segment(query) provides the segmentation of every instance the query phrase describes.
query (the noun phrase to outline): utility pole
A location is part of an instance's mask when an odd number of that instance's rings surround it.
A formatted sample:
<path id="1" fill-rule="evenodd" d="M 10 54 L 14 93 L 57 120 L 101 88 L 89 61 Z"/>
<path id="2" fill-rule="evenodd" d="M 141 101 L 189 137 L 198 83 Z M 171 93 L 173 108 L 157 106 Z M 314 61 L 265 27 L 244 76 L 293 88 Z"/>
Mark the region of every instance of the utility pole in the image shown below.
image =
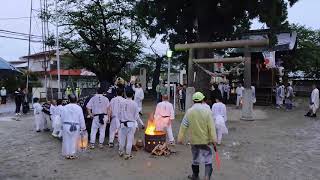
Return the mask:
<path id="1" fill-rule="evenodd" d="M 58 99 L 62 99 L 62 96 L 60 82 L 60 59 L 59 42 L 59 37 L 58 20 L 59 20 L 58 17 L 57 2 L 58 4 L 57 0 L 55 0 L 55 6 L 56 22 L 56 53 L 57 65 L 58 81 Z"/>
<path id="2" fill-rule="evenodd" d="M 33 4 L 33 0 L 31 0 L 30 12 L 29 27 L 29 35 L 28 42 L 29 40 L 28 45 L 28 51 L 27 66 L 28 64 L 27 71 L 27 76 L 26 91 L 27 95 L 25 97 L 26 102 L 29 102 L 28 96 L 29 94 L 29 79 L 30 67 L 30 63 L 31 47 L 31 34 L 32 22 L 32 18 Z"/>
<path id="3" fill-rule="evenodd" d="M 166 54 L 168 59 L 168 74 L 167 78 L 168 88 L 168 93 L 167 91 L 169 99 L 170 99 L 170 75 L 171 63 L 172 53 L 174 53 L 170 50 L 168 50 Z"/>

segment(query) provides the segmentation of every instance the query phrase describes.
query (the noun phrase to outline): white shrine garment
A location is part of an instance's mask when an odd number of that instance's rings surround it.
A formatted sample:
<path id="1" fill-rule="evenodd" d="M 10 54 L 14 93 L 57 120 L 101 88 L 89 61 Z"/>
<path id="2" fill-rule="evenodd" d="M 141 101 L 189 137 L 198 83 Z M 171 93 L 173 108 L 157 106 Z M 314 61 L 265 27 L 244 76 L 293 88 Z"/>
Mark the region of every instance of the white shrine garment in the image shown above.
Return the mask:
<path id="1" fill-rule="evenodd" d="M 86 128 L 82 109 L 79 105 L 75 104 L 72 103 L 65 106 L 62 110 L 61 114 L 61 118 L 63 125 L 63 130 L 62 137 L 63 135 L 62 148 L 62 154 L 65 156 L 73 156 L 77 153 L 78 147 L 79 149 L 78 144 L 80 136 L 80 129 L 83 130 Z"/>
<path id="2" fill-rule="evenodd" d="M 170 102 L 166 101 L 164 101 L 159 103 L 158 103 L 155 111 L 154 118 L 155 123 L 157 132 L 158 131 L 164 131 L 164 129 L 167 133 L 169 142 L 173 142 L 174 140 L 174 138 L 172 130 L 172 122 L 174 119 L 174 111 L 173 106 Z"/>
<path id="3" fill-rule="evenodd" d="M 122 97 L 120 96 L 116 96 L 118 97 L 113 98 L 110 103 L 111 115 L 111 120 L 109 132 L 109 143 L 113 143 L 115 136 L 116 133 L 120 127 L 120 122 L 121 104 L 126 100 Z"/>

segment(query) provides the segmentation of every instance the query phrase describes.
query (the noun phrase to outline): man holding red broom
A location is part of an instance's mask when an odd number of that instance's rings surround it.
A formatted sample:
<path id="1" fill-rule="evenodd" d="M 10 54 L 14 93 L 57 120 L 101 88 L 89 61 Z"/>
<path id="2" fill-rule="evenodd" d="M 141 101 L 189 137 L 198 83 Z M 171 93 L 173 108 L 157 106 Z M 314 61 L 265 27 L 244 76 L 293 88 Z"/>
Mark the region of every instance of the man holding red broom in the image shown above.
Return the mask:
<path id="1" fill-rule="evenodd" d="M 193 94 L 192 99 L 194 101 L 194 105 L 189 109 L 187 111 L 182 121 L 179 132 L 178 139 L 178 143 L 182 144 L 184 138 L 187 131 L 190 130 L 191 147 L 192 157 L 192 168 L 193 174 L 187 177 L 192 180 L 199 180 L 199 169 L 200 163 L 205 163 L 205 179 L 210 180 L 213 171 L 212 164 L 213 154 L 212 149 L 210 145 L 213 144 L 215 148 L 215 144 L 217 140 L 216 135 L 216 130 L 211 111 L 209 109 L 202 105 L 202 102 L 205 97 L 201 92 L 197 92 Z"/>

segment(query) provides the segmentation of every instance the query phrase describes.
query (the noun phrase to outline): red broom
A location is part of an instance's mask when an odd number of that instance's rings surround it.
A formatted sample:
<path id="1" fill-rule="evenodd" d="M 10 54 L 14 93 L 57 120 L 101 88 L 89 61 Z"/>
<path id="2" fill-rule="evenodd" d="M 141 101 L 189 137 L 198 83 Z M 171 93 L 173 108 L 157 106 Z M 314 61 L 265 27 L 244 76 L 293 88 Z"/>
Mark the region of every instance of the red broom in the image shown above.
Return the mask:
<path id="1" fill-rule="evenodd" d="M 220 160 L 216 145 L 214 142 L 213 147 L 214 145 L 215 157 L 217 169 L 219 172 L 220 168 Z"/>

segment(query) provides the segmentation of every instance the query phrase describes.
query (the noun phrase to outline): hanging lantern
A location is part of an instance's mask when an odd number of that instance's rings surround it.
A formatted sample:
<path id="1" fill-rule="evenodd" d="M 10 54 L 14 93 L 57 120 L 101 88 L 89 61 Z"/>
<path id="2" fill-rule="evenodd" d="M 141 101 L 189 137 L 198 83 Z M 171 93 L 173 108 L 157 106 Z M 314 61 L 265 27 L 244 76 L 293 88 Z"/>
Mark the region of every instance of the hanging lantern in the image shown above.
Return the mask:
<path id="1" fill-rule="evenodd" d="M 88 145 L 88 135 L 87 131 L 84 131 L 80 133 L 80 136 L 78 144 L 79 149 L 83 150 L 87 149 Z"/>

